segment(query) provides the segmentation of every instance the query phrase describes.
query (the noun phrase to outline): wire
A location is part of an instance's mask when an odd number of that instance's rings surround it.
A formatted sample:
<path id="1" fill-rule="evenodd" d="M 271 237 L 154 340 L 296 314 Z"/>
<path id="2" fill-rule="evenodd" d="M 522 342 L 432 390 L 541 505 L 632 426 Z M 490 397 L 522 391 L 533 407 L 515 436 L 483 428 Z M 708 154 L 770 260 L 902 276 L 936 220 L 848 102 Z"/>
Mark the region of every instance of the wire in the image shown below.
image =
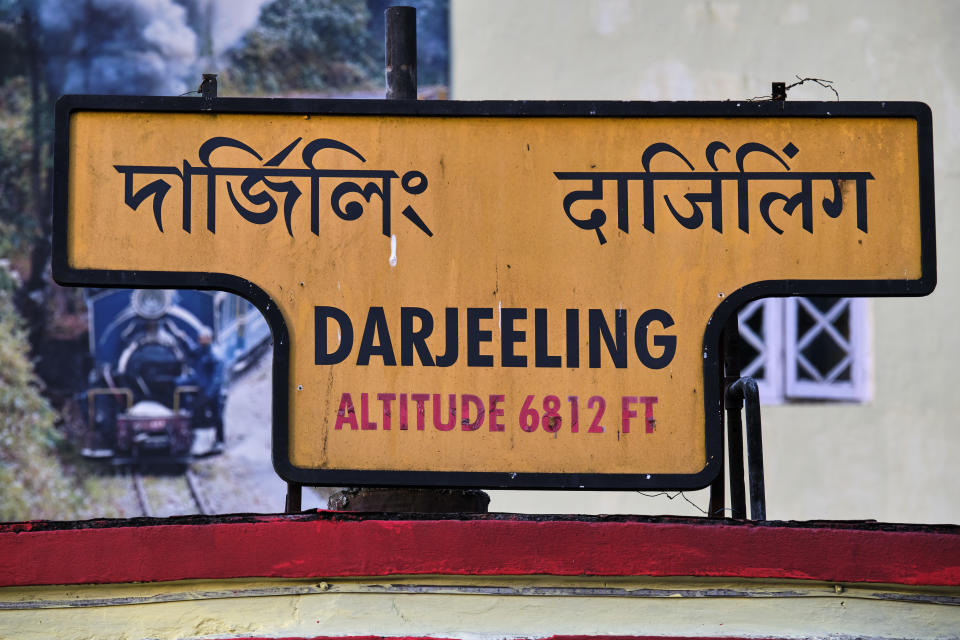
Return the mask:
<path id="1" fill-rule="evenodd" d="M 673 500 L 678 497 L 682 497 L 687 502 L 703 514 L 708 516 L 712 514 L 698 505 L 686 496 L 684 492 L 679 491 L 671 495 L 669 492 L 663 491 L 655 493 L 650 493 L 638 491 L 639 494 L 649 498 L 653 498 L 661 496 L 666 496 L 669 500 Z M 733 508 L 725 507 L 715 511 L 713 515 L 726 511 L 732 511 Z"/>
<path id="2" fill-rule="evenodd" d="M 802 78 L 798 75 L 795 75 L 798 81 L 786 86 L 785 91 L 808 82 L 812 82 L 830 90 L 834 93 L 837 101 L 840 100 L 838 92 L 833 85 L 833 81 L 818 78 L 806 77 Z M 768 95 L 750 98 L 746 101 L 750 102 L 769 101 L 774 99 L 772 95 Z"/>

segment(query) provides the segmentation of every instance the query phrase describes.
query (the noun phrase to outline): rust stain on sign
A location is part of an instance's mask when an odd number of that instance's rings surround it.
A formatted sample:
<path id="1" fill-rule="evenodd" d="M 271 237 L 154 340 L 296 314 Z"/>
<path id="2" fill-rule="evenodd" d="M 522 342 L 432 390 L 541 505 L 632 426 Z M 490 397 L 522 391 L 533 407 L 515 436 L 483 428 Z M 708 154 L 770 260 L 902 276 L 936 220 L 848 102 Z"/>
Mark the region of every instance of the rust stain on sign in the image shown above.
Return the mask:
<path id="1" fill-rule="evenodd" d="M 652 487 L 665 475 L 708 481 L 718 462 L 707 427 L 720 400 L 704 373 L 715 365 L 707 335 L 719 304 L 763 295 L 796 293 L 814 281 L 846 282 L 844 293 L 881 291 L 892 283 L 924 279 L 918 122 L 914 117 L 453 117 L 198 113 L 109 112 L 74 109 L 69 113 L 68 195 L 64 204 L 66 269 L 229 274 L 252 282 L 277 306 L 290 337 L 280 471 L 292 477 L 343 483 L 328 472 L 482 472 L 498 474 L 505 486 L 518 474 L 625 474 Z"/>

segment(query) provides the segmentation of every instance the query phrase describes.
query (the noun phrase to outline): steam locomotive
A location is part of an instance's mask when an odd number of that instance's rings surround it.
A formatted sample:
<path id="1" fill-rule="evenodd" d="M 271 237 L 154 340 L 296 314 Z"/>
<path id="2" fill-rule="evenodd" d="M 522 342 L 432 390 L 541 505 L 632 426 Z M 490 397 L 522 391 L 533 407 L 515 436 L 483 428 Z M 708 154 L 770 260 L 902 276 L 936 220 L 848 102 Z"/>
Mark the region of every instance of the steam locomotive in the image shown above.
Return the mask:
<path id="1" fill-rule="evenodd" d="M 220 443 L 223 435 L 222 414 L 226 386 L 236 368 L 258 354 L 271 335 L 264 319 L 248 301 L 224 292 L 183 290 L 159 290 L 89 289 L 85 295 L 89 321 L 89 345 L 92 364 L 87 387 L 78 397 L 79 405 L 86 411 L 86 441 L 81 450 L 85 457 L 106 459 L 118 465 L 152 461 L 185 465 L 195 452 L 195 435 L 198 430 L 213 428 Z M 201 453 L 217 452 L 208 448 Z"/>

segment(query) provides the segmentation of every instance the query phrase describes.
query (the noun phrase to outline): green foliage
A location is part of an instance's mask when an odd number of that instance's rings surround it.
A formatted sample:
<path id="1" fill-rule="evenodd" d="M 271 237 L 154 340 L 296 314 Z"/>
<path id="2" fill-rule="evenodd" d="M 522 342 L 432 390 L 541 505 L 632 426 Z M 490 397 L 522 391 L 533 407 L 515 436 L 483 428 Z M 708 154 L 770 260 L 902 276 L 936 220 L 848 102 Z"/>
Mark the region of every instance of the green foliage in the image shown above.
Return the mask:
<path id="1" fill-rule="evenodd" d="M 381 68 L 370 52 L 376 50 L 367 29 L 370 16 L 364 0 L 275 0 L 262 8 L 258 23 L 228 55 L 230 67 L 228 75 L 233 85 L 251 93 L 272 94 L 311 91 L 346 90 L 367 86 Z"/>
<path id="2" fill-rule="evenodd" d="M 65 477 L 57 453 L 60 437 L 55 427 L 57 415 L 40 392 L 34 372 L 27 355 L 26 341 L 20 320 L 11 303 L 12 282 L 9 277 L 0 277 L 0 521 L 74 517 L 80 508 L 79 500 Z M 7 276 L 5 268 L 0 265 L 0 273 Z"/>
<path id="3" fill-rule="evenodd" d="M 25 78 L 21 76 L 7 80 L 0 87 L 0 257 L 27 251 L 37 231 L 38 225 L 31 200 L 29 164 L 33 152 L 29 126 L 30 110 L 29 90 Z"/>
<path id="4" fill-rule="evenodd" d="M 10 77 L 22 74 L 28 63 L 26 44 L 21 35 L 20 21 L 16 18 L 9 19 L 0 8 L 0 81 Z"/>

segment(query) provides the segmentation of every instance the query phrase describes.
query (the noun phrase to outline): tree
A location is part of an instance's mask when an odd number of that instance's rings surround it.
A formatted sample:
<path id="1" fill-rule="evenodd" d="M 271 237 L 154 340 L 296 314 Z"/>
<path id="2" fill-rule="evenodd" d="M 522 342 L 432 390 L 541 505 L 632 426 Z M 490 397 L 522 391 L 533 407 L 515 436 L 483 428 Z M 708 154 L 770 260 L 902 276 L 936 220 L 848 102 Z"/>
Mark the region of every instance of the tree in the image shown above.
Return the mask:
<path id="1" fill-rule="evenodd" d="M 35 213 L 29 168 L 33 147 L 30 131 L 31 104 L 26 79 L 21 76 L 0 80 L 0 258 L 23 257 L 29 252 L 34 239 L 40 232 L 40 223 Z"/>
<path id="2" fill-rule="evenodd" d="M 364 0 L 275 0 L 262 8 L 258 23 L 228 55 L 230 68 L 229 76 L 234 84 L 247 92 L 272 94 L 313 91 L 348 90 L 367 86 L 381 69 L 372 53 L 376 50 L 367 30 L 370 15 Z"/>

